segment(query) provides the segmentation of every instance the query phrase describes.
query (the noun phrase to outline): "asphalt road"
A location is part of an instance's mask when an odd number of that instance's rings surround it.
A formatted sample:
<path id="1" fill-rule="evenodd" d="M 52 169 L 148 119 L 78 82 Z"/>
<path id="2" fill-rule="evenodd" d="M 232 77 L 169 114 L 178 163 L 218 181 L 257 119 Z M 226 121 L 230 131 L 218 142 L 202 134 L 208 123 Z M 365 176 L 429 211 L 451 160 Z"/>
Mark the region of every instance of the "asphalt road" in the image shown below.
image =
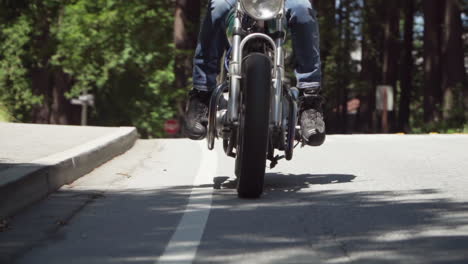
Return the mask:
<path id="1" fill-rule="evenodd" d="M 330 136 L 325 146 L 318 148 L 298 148 L 293 162 L 282 161 L 275 170 L 269 170 L 265 182 L 265 194 L 258 200 L 239 200 L 234 189 L 213 189 L 213 177 L 218 181 L 233 176 L 234 160 L 224 156 L 220 150 L 209 152 L 204 149 L 205 144 L 183 140 L 162 140 L 138 141 L 133 149 L 28 209 L 8 222 L 9 230 L 0 233 L 0 263 L 81 263 L 85 264 L 142 263 L 403 263 L 468 263 L 468 136 L 458 135 L 404 136 L 390 135 L 386 136 Z"/>

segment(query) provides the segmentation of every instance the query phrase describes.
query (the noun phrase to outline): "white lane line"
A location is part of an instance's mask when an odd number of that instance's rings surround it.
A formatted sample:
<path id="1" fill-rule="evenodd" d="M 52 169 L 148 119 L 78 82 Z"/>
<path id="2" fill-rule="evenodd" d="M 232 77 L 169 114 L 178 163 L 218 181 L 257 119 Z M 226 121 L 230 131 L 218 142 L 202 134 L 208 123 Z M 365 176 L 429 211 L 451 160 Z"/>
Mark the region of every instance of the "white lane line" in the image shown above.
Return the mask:
<path id="1" fill-rule="evenodd" d="M 204 141 L 200 142 L 202 151 L 200 167 L 194 181 L 194 188 L 192 189 L 188 204 L 181 220 L 176 230 L 162 255 L 158 258 L 157 264 L 188 264 L 193 262 L 202 236 L 204 232 L 205 227 L 211 208 L 213 187 L 203 188 L 197 188 L 198 185 L 213 183 L 213 179 L 216 175 L 217 163 L 217 152 L 208 150 Z"/>

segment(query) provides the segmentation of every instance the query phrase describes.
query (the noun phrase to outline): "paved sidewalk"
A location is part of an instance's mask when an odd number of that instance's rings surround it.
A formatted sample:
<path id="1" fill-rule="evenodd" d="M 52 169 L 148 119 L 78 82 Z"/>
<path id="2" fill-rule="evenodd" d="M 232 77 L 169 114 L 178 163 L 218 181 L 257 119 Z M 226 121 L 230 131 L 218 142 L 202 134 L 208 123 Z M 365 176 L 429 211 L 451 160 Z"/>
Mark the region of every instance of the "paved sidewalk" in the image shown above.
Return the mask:
<path id="1" fill-rule="evenodd" d="M 97 127 L 61 126 L 39 125 L 31 124 L 0 123 L 0 172 L 14 165 L 18 165 L 24 163 L 29 163 L 37 159 L 49 156 L 53 154 L 59 153 L 110 133 L 114 132 L 117 128 Z"/>
<path id="2" fill-rule="evenodd" d="M 64 184 L 72 182 L 107 161 L 131 148 L 138 136 L 135 128 L 125 127 L 87 127 L 6 123 L 0 123 L 0 218 L 13 214 L 25 206 L 44 197 Z"/>

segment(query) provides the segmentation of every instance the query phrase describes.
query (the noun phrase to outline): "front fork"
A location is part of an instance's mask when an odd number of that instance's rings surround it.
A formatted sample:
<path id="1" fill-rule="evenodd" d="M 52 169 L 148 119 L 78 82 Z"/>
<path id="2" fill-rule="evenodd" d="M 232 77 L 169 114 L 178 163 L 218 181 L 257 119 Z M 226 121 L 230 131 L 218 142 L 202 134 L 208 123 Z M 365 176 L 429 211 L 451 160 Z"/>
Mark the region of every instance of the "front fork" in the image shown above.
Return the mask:
<path id="1" fill-rule="evenodd" d="M 231 57 L 229 68 L 229 99 L 227 107 L 226 117 L 224 120 L 229 127 L 234 128 L 239 125 L 239 115 L 240 93 L 241 86 L 243 49 L 247 42 L 255 38 L 260 38 L 270 44 L 274 51 L 272 89 L 271 97 L 270 122 L 271 129 L 275 132 L 281 132 L 283 119 L 283 99 L 284 59 L 284 54 L 283 47 L 285 35 L 284 16 L 281 16 L 276 19 L 274 29 L 274 40 L 266 34 L 258 33 L 254 33 L 242 38 L 242 28 L 240 11 L 237 11 L 234 21 Z M 227 83 L 224 83 L 217 87 L 211 101 L 210 108 L 208 143 L 209 149 L 213 149 L 216 132 L 216 107 L 222 94 L 226 87 Z M 289 90 L 286 96 L 289 99 L 290 109 L 297 109 L 296 103 L 292 98 Z M 286 156 L 290 158 L 293 155 L 288 155 L 288 150 L 292 152 L 291 147 L 286 147 Z M 293 122 L 288 125 L 295 129 L 295 117 Z M 239 2 L 236 10 L 240 10 Z M 233 151 L 228 150 L 229 154 Z M 289 129 L 290 134 L 293 132 Z M 298 111 L 293 111 L 294 114 Z"/>
<path id="2" fill-rule="evenodd" d="M 285 34 L 283 27 L 283 19 L 279 17 L 276 21 L 275 30 L 275 34 L 277 35 L 275 39 L 275 45 L 276 47 L 275 54 L 276 52 L 275 61 L 276 68 L 275 77 L 273 80 L 273 96 L 271 104 L 272 108 L 271 114 L 272 112 L 271 121 L 272 125 L 276 128 L 280 128 L 282 121 L 282 105 L 283 91 L 284 67 L 284 57 L 283 46 L 284 38 L 283 34 Z"/>
<path id="3" fill-rule="evenodd" d="M 271 101 L 271 114 L 270 118 L 272 127 L 280 128 L 282 121 L 282 105 L 283 89 L 284 67 L 284 54 L 283 50 L 284 34 L 283 18 L 282 16 L 276 19 L 275 28 L 275 40 L 264 34 L 256 33 L 248 35 L 246 38 L 242 39 L 242 26 L 240 16 L 238 12 L 234 21 L 234 34 L 232 44 L 232 55 L 229 68 L 230 76 L 230 80 L 229 99 L 227 113 L 227 122 L 236 126 L 239 119 L 239 107 L 240 83 L 242 76 L 241 68 L 243 48 L 248 41 L 255 38 L 261 38 L 270 43 L 274 51 L 274 68 L 272 84 L 273 89 Z M 241 8 L 238 5 L 238 10 Z"/>
<path id="4" fill-rule="evenodd" d="M 234 21 L 234 26 L 233 28 L 234 34 L 232 42 L 232 51 L 229 69 L 230 78 L 229 99 L 227 113 L 227 122 L 234 125 L 238 123 L 239 115 L 238 111 L 239 109 L 240 81 L 241 77 L 240 66 L 242 58 L 240 58 L 241 49 L 240 45 L 242 40 L 241 33 L 242 35 L 242 28 L 241 19 L 239 11 L 237 11 Z M 240 10 L 240 3 L 238 3 L 237 10 Z"/>

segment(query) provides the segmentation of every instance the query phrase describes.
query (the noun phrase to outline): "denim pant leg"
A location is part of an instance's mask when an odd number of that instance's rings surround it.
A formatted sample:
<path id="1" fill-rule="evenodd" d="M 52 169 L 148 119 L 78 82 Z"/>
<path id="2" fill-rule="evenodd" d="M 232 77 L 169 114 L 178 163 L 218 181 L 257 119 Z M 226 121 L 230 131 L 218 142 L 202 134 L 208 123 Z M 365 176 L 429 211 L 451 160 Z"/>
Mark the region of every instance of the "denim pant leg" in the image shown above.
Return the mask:
<path id="1" fill-rule="evenodd" d="M 319 42 L 319 30 L 318 23 L 315 12 L 309 0 L 286 0 L 286 7 L 288 23 L 290 30 L 293 43 L 293 48 L 295 53 L 296 65 L 295 73 L 297 80 L 297 87 L 300 89 L 316 89 L 320 88 L 321 82 L 321 66 Z"/>
<path id="2" fill-rule="evenodd" d="M 295 72 L 298 84 L 297 85 L 300 89 L 320 87 L 321 77 L 321 66 L 319 48 L 319 34 L 318 23 L 312 6 L 308 0 L 286 0 L 287 17 L 293 43 L 293 47 L 296 55 L 296 67 Z M 195 89 L 205 91 L 212 91 L 216 85 L 216 78 L 219 71 L 221 57 L 227 44 L 224 21 L 226 16 L 237 0 L 210 0 L 209 8 L 201 29 L 194 59 L 193 82 Z"/>
<path id="3" fill-rule="evenodd" d="M 212 91 L 216 85 L 216 78 L 220 70 L 220 61 L 227 44 L 228 46 L 225 30 L 225 19 L 230 10 L 235 4 L 237 0 L 210 0 L 208 7 L 208 11 L 201 28 L 194 58 L 193 77 L 193 81 L 194 89 L 205 91 Z"/>

